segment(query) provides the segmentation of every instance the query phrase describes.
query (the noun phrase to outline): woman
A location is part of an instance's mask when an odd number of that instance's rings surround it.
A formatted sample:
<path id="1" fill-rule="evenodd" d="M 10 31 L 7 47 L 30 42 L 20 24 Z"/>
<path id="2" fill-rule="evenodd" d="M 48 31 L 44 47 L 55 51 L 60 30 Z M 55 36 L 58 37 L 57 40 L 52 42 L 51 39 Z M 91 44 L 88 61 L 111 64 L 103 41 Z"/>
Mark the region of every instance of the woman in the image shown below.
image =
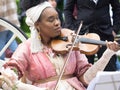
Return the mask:
<path id="1" fill-rule="evenodd" d="M 61 34 L 61 28 L 60 21 L 58 17 L 58 14 L 54 8 L 47 2 L 43 2 L 40 4 L 35 6 L 29 7 L 26 12 L 27 20 L 26 18 L 26 23 L 30 26 L 31 34 L 31 38 L 29 39 L 25 42 L 20 45 L 19 46 L 15 52 L 10 60 L 5 64 L 4 65 L 5 68 L 11 68 L 11 73 L 13 69 L 17 74 L 20 79 L 22 76 L 26 76 L 26 77 L 30 82 L 31 80 L 32 85 L 36 86 L 40 88 L 45 88 L 48 90 L 52 90 L 55 88 L 58 77 L 59 76 L 65 61 L 68 55 L 67 53 L 65 54 L 61 54 L 55 53 L 52 49 L 50 44 L 52 39 L 53 39 Z M 80 53 L 80 51 L 72 51 L 68 62 L 65 68 L 64 73 L 57 87 L 57 90 L 86 90 L 86 87 L 89 83 L 95 76 L 98 71 L 102 71 L 107 63 L 108 63 L 111 57 L 118 49 L 119 48 L 117 43 L 115 42 L 108 42 L 107 46 L 110 48 L 106 50 L 101 58 L 98 62 L 92 66 L 92 65 L 88 63 L 87 59 L 84 54 Z M 8 78 L 12 78 L 14 76 L 12 76 Z M 16 84 L 16 88 L 18 84 Z"/>

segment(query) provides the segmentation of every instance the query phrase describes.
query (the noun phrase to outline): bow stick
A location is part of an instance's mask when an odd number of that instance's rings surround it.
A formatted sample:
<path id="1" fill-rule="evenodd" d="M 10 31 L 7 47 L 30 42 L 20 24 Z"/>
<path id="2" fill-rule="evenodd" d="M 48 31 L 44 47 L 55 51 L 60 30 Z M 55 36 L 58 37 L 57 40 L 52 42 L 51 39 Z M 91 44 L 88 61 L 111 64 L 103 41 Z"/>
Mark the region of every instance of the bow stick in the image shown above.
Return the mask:
<path id="1" fill-rule="evenodd" d="M 54 90 L 57 90 L 57 87 L 61 79 L 65 69 L 67 63 L 69 59 L 73 49 L 73 45 L 74 46 L 77 39 L 79 33 L 82 27 L 83 23 L 83 21 L 81 21 L 80 25 L 77 32 L 73 43 L 72 42 L 72 47 L 71 47 L 67 58 L 65 62 L 61 71 L 58 79 Z"/>

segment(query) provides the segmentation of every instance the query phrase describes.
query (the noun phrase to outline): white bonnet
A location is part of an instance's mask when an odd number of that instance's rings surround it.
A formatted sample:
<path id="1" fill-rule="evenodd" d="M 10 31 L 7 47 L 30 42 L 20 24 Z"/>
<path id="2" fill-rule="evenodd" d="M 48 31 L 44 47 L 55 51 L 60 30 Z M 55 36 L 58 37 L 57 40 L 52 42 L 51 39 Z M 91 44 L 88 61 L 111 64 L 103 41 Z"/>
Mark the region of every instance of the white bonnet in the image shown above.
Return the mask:
<path id="1" fill-rule="evenodd" d="M 35 27 L 34 25 L 35 23 L 39 18 L 43 10 L 48 7 L 52 7 L 52 5 L 48 2 L 46 1 L 42 3 L 37 5 L 37 6 L 32 7 L 26 11 L 26 17 L 27 15 L 26 19 L 26 23 L 29 27 L 30 25 L 31 35 L 32 40 L 31 45 L 31 49 L 32 53 L 36 53 L 42 50 L 43 45 L 42 45 L 40 36 L 39 36 L 38 32 Z"/>

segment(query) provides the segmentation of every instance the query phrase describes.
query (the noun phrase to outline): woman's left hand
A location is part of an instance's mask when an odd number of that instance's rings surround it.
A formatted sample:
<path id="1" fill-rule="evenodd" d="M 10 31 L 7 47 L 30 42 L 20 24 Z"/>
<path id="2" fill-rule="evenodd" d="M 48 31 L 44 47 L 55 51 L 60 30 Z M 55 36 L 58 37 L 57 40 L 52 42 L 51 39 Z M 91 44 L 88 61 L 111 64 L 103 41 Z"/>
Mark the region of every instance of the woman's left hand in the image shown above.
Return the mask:
<path id="1" fill-rule="evenodd" d="M 120 45 L 115 41 L 113 42 L 109 41 L 111 42 L 107 42 L 107 47 L 111 50 L 115 51 L 116 53 L 119 49 L 120 51 Z"/>

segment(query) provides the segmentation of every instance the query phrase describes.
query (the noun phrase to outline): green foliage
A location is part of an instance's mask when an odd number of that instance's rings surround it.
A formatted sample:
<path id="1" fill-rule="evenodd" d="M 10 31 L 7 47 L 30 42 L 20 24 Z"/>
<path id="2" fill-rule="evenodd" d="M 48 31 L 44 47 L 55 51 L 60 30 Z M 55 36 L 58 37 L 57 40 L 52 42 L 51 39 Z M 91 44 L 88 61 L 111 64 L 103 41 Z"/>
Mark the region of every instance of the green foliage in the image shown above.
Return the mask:
<path id="1" fill-rule="evenodd" d="M 20 26 L 21 30 L 23 30 L 28 37 L 30 37 L 30 32 L 29 28 L 26 23 L 25 21 L 26 17 L 27 16 L 25 16 L 20 19 L 21 28 Z M 19 17 L 21 15 L 22 11 L 20 7 L 20 0 L 16 0 L 17 6 L 18 9 L 17 9 Z M 18 41 L 19 41 L 19 40 L 18 39 Z"/>

